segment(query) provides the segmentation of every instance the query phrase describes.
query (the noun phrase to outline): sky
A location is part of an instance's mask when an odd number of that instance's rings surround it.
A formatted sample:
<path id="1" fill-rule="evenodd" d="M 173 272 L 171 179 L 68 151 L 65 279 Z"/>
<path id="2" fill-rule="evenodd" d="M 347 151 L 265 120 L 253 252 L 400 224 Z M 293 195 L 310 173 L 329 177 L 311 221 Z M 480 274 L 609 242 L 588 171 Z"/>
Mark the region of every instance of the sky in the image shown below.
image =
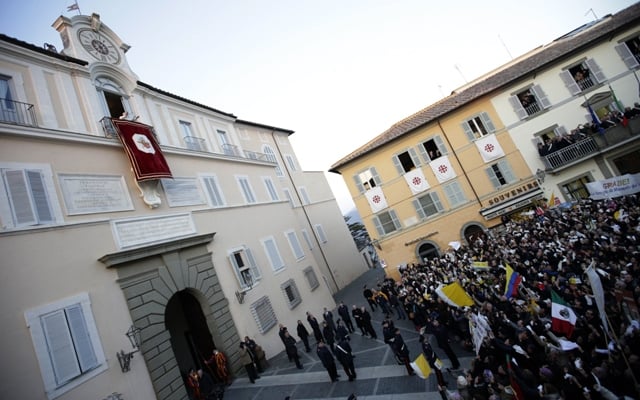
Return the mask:
<path id="1" fill-rule="evenodd" d="M 530 2 L 499 0 L 472 1 L 394 0 L 78 0 L 80 11 L 87 16 L 95 12 L 131 48 L 127 54 L 129 64 L 140 80 L 155 87 L 234 115 L 241 119 L 295 131 L 290 139 L 303 170 L 324 172 L 344 215 L 355 208 L 342 176 L 328 171 L 333 164 L 386 130 L 395 123 L 444 97 L 458 87 L 535 48 L 545 44 L 586 23 L 621 10 L 636 2 L 625 0 L 541 0 Z M 60 14 L 71 18 L 77 11 L 66 11 L 74 0 L 4 0 L 0 20 L 0 33 L 37 45 L 49 43 L 62 50 L 60 35 L 51 26 Z"/>

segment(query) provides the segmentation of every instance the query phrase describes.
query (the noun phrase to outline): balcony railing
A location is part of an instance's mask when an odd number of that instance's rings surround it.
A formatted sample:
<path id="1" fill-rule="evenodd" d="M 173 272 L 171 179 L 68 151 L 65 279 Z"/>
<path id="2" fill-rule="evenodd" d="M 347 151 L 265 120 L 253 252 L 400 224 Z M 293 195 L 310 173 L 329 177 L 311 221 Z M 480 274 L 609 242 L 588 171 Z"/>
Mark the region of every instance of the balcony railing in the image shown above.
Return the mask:
<path id="1" fill-rule="evenodd" d="M 34 105 L 15 101 L 8 99 L 0 98 L 0 122 L 9 123 L 26 126 L 37 126 L 37 122 L 36 118 Z"/>
<path id="2" fill-rule="evenodd" d="M 546 169 L 554 169 L 570 163 L 571 162 L 577 160 L 594 153 L 598 152 L 599 148 L 593 137 L 589 137 L 580 141 L 558 150 L 543 157 Z"/>
<path id="3" fill-rule="evenodd" d="M 529 106 L 524 107 L 526 112 L 528 116 L 536 114 L 541 111 L 541 109 L 537 102 L 534 102 L 528 105 Z"/>
<path id="4" fill-rule="evenodd" d="M 239 151 L 237 146 L 235 145 L 228 144 L 224 144 L 221 146 L 224 154 L 229 156 L 242 157 L 241 153 Z"/>
<path id="5" fill-rule="evenodd" d="M 192 136 L 185 136 L 184 138 L 185 144 L 186 142 L 187 149 L 191 150 L 200 151 L 206 151 L 206 144 L 204 139 Z"/>

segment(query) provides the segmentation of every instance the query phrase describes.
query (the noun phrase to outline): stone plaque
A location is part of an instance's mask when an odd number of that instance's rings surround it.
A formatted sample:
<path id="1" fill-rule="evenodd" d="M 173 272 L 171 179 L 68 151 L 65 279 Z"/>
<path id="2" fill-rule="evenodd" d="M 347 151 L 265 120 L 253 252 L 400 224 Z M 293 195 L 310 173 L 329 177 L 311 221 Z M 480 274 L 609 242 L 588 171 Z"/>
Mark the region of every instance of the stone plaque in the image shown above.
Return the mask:
<path id="1" fill-rule="evenodd" d="M 161 181 L 168 203 L 170 207 L 184 206 L 201 205 L 206 203 L 201 189 L 196 178 L 175 178 L 173 179 L 162 179 Z"/>
<path id="2" fill-rule="evenodd" d="M 81 175 L 59 174 L 58 177 L 61 187 L 66 208 L 69 215 L 74 215 L 122 211 L 133 210 L 134 208 L 125 183 L 124 177 L 120 176 L 92 175 Z"/>
<path id="3" fill-rule="evenodd" d="M 196 233 L 194 222 L 190 213 L 184 213 L 154 217 L 150 217 L 112 221 L 112 226 L 117 245 L 122 249 L 148 244 L 156 243 L 191 235 Z"/>

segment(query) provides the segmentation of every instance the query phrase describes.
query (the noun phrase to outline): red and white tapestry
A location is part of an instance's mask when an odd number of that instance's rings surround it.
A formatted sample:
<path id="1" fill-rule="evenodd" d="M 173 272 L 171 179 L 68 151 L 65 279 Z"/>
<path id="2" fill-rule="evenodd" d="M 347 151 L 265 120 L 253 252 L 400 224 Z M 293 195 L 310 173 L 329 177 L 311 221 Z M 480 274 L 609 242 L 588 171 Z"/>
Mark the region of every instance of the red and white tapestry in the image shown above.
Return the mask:
<path id="1" fill-rule="evenodd" d="M 387 202 L 383 192 L 380 187 L 374 187 L 364 193 L 369 203 L 373 213 L 376 213 L 388 207 Z"/>
<path id="2" fill-rule="evenodd" d="M 494 134 L 492 134 L 483 137 L 475 141 L 475 143 L 485 163 L 492 161 L 505 155 L 503 150 L 500 145 L 499 142 Z"/>
<path id="3" fill-rule="evenodd" d="M 159 146 L 155 139 L 153 132 L 150 126 L 133 121 L 112 119 L 114 125 L 133 168 L 136 179 L 138 181 L 163 178 L 172 178 L 172 174 Z"/>
<path id="4" fill-rule="evenodd" d="M 417 194 L 422 192 L 430 188 L 429 184 L 425 178 L 421 168 L 416 168 L 404 174 L 404 177 L 413 194 Z"/>
<path id="5" fill-rule="evenodd" d="M 449 160 L 448 156 L 444 155 L 429 163 L 431 168 L 439 183 L 443 183 L 457 176 Z"/>

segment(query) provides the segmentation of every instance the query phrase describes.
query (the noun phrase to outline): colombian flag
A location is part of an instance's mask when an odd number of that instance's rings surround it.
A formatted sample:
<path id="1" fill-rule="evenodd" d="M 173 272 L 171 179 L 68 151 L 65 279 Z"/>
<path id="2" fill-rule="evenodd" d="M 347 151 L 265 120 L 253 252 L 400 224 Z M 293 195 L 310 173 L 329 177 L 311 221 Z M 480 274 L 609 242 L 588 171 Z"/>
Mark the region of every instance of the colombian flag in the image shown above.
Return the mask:
<path id="1" fill-rule="evenodd" d="M 510 298 L 517 295 L 518 286 L 519 286 L 522 280 L 522 276 L 518 272 L 514 271 L 507 263 L 506 268 L 506 282 L 505 293 L 504 293 L 507 298 Z"/>

